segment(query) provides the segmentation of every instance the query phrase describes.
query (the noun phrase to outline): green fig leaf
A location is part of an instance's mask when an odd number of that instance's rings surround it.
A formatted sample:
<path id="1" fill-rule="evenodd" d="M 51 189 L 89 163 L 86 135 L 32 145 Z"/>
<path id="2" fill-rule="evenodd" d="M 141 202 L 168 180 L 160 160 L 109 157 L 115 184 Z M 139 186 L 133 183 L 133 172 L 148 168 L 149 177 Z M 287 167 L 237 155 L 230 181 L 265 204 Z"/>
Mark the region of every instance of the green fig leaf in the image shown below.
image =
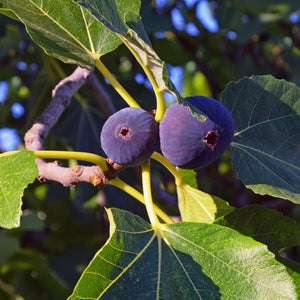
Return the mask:
<path id="1" fill-rule="evenodd" d="M 233 167 L 238 173 L 240 180 L 249 188 L 255 192 L 263 195 L 267 194 L 272 196 L 290 200 L 294 202 L 300 203 L 300 93 L 300 89 L 294 84 L 281 80 L 276 79 L 269 75 L 264 76 L 253 76 L 249 78 L 244 78 L 237 82 L 233 82 L 228 85 L 222 95 L 222 102 L 232 114 L 235 126 L 235 133 L 233 141 L 231 145 Z"/>
<path id="2" fill-rule="evenodd" d="M 11 16 L 16 16 L 25 26 L 31 38 L 49 54 L 67 63 L 74 63 L 86 68 L 90 69 L 94 67 L 96 59 L 105 54 L 117 48 L 122 42 L 119 37 L 105 26 L 95 20 L 85 8 L 78 5 L 71 0 L 49 0 L 45 1 L 35 0 L 0 0 L 0 12 L 9 16 L 8 10 L 12 11 Z"/>
<path id="3" fill-rule="evenodd" d="M 250 236 L 256 240 L 267 245 L 270 251 L 277 254 L 283 249 L 300 245 L 300 225 L 293 220 L 277 211 L 273 210 L 257 205 L 249 206 L 237 209 L 231 213 L 219 219 L 214 223 L 229 227 L 237 231 L 246 236 Z"/>
<path id="4" fill-rule="evenodd" d="M 101 150 L 99 139 L 99 133 L 104 123 L 97 107 L 86 98 L 83 96 L 81 101 L 72 101 L 69 107 L 67 108 L 62 116 L 52 130 L 55 135 L 60 138 L 67 139 L 68 143 L 75 151 L 88 152 L 95 153 L 101 155 L 105 155 Z"/>
<path id="5" fill-rule="evenodd" d="M 19 227 L 20 225 L 20 219 L 22 211 L 21 209 L 23 192 L 28 185 L 33 182 L 38 175 L 38 170 L 35 161 L 35 156 L 32 151 L 25 150 L 9 156 L 0 157 L 0 227 L 8 228 Z"/>
<path id="6" fill-rule="evenodd" d="M 190 222 L 213 223 L 216 219 L 220 217 L 229 214 L 235 209 L 226 202 L 218 197 L 211 195 L 192 187 L 188 184 L 184 184 L 178 187 L 177 185 L 178 204 L 182 220 Z"/>
<path id="7" fill-rule="evenodd" d="M 244 235 L 249 236 L 258 241 L 267 245 L 269 250 L 275 254 L 278 261 L 285 265 L 297 288 L 297 293 L 300 294 L 300 264 L 289 259 L 284 258 L 280 254 L 284 249 L 300 245 L 300 225 L 293 220 L 277 211 L 256 205 L 249 206 L 237 209 L 233 212 L 216 220 L 214 224 L 219 224 L 233 229 Z"/>
<path id="8" fill-rule="evenodd" d="M 165 63 L 162 61 L 153 49 L 143 26 L 140 16 L 140 11 L 141 1 L 137 0 L 126 1 L 118 0 L 103 1 L 91 0 L 73 0 L 83 7 L 87 8 L 90 12 L 98 21 L 117 34 L 123 42 L 137 59 L 146 72 L 151 84 L 159 90 L 173 94 L 179 101 L 182 98 L 169 78 L 169 73 Z"/>
<path id="9" fill-rule="evenodd" d="M 196 177 L 197 173 L 193 170 L 178 168 L 183 180 L 183 182 L 194 188 L 197 188 L 197 181 Z"/>
<path id="10" fill-rule="evenodd" d="M 296 299 L 295 286 L 293 280 L 283 265 L 276 261 L 273 254 L 267 250 L 266 246 L 229 228 L 223 226 L 212 224 L 190 223 L 184 222 L 153 227 L 141 218 L 128 212 L 112 208 L 108 213 L 111 226 L 110 237 L 106 244 L 99 251 L 82 274 L 69 300 L 82 299 L 124 299 L 124 295 L 129 295 L 134 299 L 249 299 L 257 300 L 264 299 Z"/>

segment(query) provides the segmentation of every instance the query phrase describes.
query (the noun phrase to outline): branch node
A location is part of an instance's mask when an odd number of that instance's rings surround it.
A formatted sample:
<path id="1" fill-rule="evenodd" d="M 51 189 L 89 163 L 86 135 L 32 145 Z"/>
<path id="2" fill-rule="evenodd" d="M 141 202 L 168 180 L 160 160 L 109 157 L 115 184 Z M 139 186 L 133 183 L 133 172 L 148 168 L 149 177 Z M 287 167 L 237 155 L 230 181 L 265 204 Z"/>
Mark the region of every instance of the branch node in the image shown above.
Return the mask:
<path id="1" fill-rule="evenodd" d="M 108 170 L 104 172 L 105 175 L 109 180 L 116 177 L 119 172 L 124 168 L 123 166 L 118 164 L 114 162 L 109 158 L 106 158 L 107 166 L 108 166 Z"/>
<path id="2" fill-rule="evenodd" d="M 94 185 L 93 186 L 100 188 L 104 188 L 106 184 L 105 184 L 100 176 L 96 175 L 92 175 L 90 178 L 90 182 Z"/>
<path id="3" fill-rule="evenodd" d="M 67 97 L 63 99 L 62 102 L 62 103 L 65 108 L 69 106 L 70 102 L 70 98 L 67 98 Z"/>
<path id="4" fill-rule="evenodd" d="M 60 161 L 55 160 L 54 162 L 53 160 L 53 164 L 56 166 L 60 166 L 61 168 L 62 164 Z"/>
<path id="5" fill-rule="evenodd" d="M 74 176 L 78 177 L 82 175 L 84 168 L 82 166 L 78 165 L 72 168 L 72 172 L 71 172 L 73 176 Z"/>
<path id="6" fill-rule="evenodd" d="M 41 175 L 40 174 L 37 178 L 38 181 L 42 183 L 45 183 L 47 180 Z"/>

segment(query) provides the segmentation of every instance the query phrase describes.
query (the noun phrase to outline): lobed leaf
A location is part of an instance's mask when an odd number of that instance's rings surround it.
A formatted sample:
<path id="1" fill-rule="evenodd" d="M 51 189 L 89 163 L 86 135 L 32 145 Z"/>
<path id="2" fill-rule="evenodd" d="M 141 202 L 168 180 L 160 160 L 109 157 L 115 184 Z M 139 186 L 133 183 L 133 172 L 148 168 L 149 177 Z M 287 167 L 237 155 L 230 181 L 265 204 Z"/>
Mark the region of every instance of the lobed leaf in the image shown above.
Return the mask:
<path id="1" fill-rule="evenodd" d="M 187 223 L 186 222 L 164 225 L 160 228 L 154 228 L 141 218 L 126 211 L 111 209 L 108 213 L 111 226 L 109 239 L 102 249 L 98 252 L 83 273 L 69 299 L 122 299 L 126 298 L 139 299 L 253 299 L 296 299 L 295 287 L 292 279 L 284 267 L 274 259 L 274 255 L 267 250 L 266 246 L 229 228 L 213 224 Z"/>
<path id="2" fill-rule="evenodd" d="M 0 227 L 9 228 L 18 227 L 20 224 L 20 218 L 22 211 L 21 209 L 23 192 L 26 187 L 35 180 L 38 175 L 38 171 L 35 162 L 35 155 L 31 152 L 27 150 L 24 150 L 13 155 L 0 158 Z"/>
<path id="3" fill-rule="evenodd" d="M 26 29 L 33 40 L 45 50 L 48 54 L 68 63 L 74 63 L 86 68 L 92 68 L 95 63 L 95 59 L 117 48 L 122 42 L 114 33 L 105 26 L 95 20 L 85 8 L 78 5 L 71 0 L 47 0 L 43 1 L 37 0 L 0 0 L 0 12 L 9 15 L 7 10 L 11 10 L 11 16 L 17 16 L 18 19 L 25 24 Z"/>
<path id="4" fill-rule="evenodd" d="M 300 93 L 300 89 L 295 85 L 282 80 L 276 79 L 269 75 L 265 76 L 253 76 L 249 78 L 244 78 L 237 82 L 233 82 L 228 85 L 222 95 L 222 102 L 232 114 L 235 125 L 235 135 L 231 147 L 232 153 L 233 167 L 238 173 L 241 180 L 247 187 L 260 194 L 266 194 L 300 203 Z"/>

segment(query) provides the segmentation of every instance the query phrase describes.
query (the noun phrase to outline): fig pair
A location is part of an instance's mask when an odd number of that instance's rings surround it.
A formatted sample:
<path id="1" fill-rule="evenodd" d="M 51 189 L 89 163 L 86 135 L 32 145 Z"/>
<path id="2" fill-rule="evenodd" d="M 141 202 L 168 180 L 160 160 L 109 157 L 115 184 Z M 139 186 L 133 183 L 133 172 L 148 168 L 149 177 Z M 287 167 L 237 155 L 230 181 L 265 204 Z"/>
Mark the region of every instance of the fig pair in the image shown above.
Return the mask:
<path id="1" fill-rule="evenodd" d="M 218 159 L 230 145 L 232 141 L 234 132 L 234 125 L 232 117 L 229 111 L 218 101 L 214 99 L 200 96 L 184 98 L 186 102 L 202 115 L 202 119 L 193 115 L 190 108 L 177 103 L 172 104 L 166 111 L 164 116 L 158 127 L 152 115 L 143 109 L 130 107 L 120 110 L 109 118 L 105 123 L 102 129 L 101 136 L 101 144 L 104 151 L 108 157 L 118 164 L 125 166 L 134 166 L 139 165 L 150 157 L 157 147 L 159 139 L 162 153 L 171 163 L 182 168 L 189 169 L 197 169 L 208 165 Z"/>

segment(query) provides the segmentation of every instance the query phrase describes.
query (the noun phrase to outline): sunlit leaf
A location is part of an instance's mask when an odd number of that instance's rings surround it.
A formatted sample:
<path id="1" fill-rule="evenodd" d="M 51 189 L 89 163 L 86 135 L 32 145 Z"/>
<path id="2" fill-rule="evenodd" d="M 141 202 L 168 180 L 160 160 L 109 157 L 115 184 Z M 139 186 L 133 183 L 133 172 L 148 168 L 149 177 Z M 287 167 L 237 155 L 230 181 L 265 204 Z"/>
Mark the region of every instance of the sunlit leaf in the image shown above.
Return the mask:
<path id="1" fill-rule="evenodd" d="M 249 299 L 257 300 L 262 299 L 296 299 L 295 286 L 284 266 L 279 263 L 274 259 L 274 255 L 267 250 L 266 246 L 229 228 L 213 224 L 189 223 L 184 222 L 167 225 L 155 229 L 141 218 L 130 213 L 116 209 L 108 210 L 111 227 L 109 239 L 102 249 L 98 252 L 83 273 L 69 299 L 125 299 L 129 294 L 132 299 Z"/>
<path id="2" fill-rule="evenodd" d="M 274 210 L 268 209 L 264 207 L 256 205 L 253 205 L 241 208 L 215 221 L 218 224 L 229 227 L 247 236 L 250 236 L 256 240 L 265 244 L 268 245 L 269 250 L 276 254 L 283 249 L 286 248 L 300 245 L 300 225 L 293 220 Z"/>
<path id="3" fill-rule="evenodd" d="M 300 203 L 300 89 L 295 85 L 282 80 L 276 79 L 269 75 L 267 76 L 253 76 L 249 78 L 244 78 L 237 82 L 229 84 L 222 95 L 222 101 L 232 114 L 235 125 L 235 135 L 231 147 L 232 151 L 233 167 L 238 173 L 239 177 L 246 186 L 255 192 L 261 194 L 268 194 L 273 196 L 291 200 Z"/>
<path id="4" fill-rule="evenodd" d="M 185 183 L 194 188 L 197 188 L 197 180 L 196 176 L 197 174 L 194 170 L 184 169 L 178 168 L 182 177 L 184 183 Z"/>
<path id="5" fill-rule="evenodd" d="M 8 9 L 12 11 L 12 15 L 16 15 L 20 21 L 24 23 L 28 32 L 33 40 L 38 44 L 49 54 L 65 62 L 78 64 L 83 67 L 90 68 L 94 66 L 96 58 L 117 48 L 122 42 L 114 33 L 105 26 L 95 20 L 85 8 L 78 5 L 71 0 L 49 0 L 45 1 L 35 0 L 0 0 L 0 12 L 7 14 Z"/>
<path id="6" fill-rule="evenodd" d="M 246 236 L 250 236 L 256 240 L 267 245 L 269 250 L 273 252 L 276 256 L 277 260 L 286 266 L 288 272 L 292 278 L 297 289 L 297 293 L 300 294 L 300 264 L 290 259 L 283 258 L 279 253 L 287 248 L 300 245 L 300 225 L 293 220 L 274 210 L 268 209 L 264 207 L 256 205 L 253 205 L 237 209 L 233 212 L 219 219 L 214 223 L 229 227 L 237 231 Z"/>
<path id="7" fill-rule="evenodd" d="M 178 204 L 182 220 L 185 221 L 192 222 L 213 223 L 215 219 L 216 219 L 233 211 L 235 209 L 230 206 L 227 202 L 215 196 L 206 193 L 194 188 L 187 184 L 180 185 L 182 186 L 177 186 Z"/>
<path id="8" fill-rule="evenodd" d="M 18 227 L 20 224 L 21 209 L 23 192 L 26 187 L 35 180 L 38 175 L 38 171 L 35 162 L 35 155 L 31 152 L 27 150 L 22 151 L 13 155 L 0 158 L 0 226 L 6 228 Z"/>
<path id="9" fill-rule="evenodd" d="M 104 1 L 90 0 L 73 0 L 88 9 L 95 18 L 118 35 L 130 50 L 140 61 L 139 61 L 148 71 L 153 80 L 159 89 L 172 93 L 180 100 L 180 96 L 170 79 L 166 65 L 159 57 L 153 49 L 147 36 L 140 17 L 140 1 L 138 0 L 125 1 L 119 0 Z"/>

